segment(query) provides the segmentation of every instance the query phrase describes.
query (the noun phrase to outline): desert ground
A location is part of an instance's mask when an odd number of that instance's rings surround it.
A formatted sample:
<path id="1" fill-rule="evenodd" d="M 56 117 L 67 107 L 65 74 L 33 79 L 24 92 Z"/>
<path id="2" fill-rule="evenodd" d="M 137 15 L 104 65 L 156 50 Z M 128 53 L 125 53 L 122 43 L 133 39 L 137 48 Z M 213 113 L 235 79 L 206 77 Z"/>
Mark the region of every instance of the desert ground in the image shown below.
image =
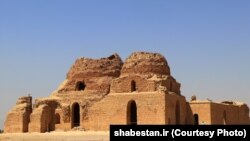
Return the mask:
<path id="1" fill-rule="evenodd" d="M 109 132 L 82 132 L 78 131 L 80 132 L 59 132 L 41 133 L 8 133 L 0 134 L 0 141 L 109 141 Z"/>

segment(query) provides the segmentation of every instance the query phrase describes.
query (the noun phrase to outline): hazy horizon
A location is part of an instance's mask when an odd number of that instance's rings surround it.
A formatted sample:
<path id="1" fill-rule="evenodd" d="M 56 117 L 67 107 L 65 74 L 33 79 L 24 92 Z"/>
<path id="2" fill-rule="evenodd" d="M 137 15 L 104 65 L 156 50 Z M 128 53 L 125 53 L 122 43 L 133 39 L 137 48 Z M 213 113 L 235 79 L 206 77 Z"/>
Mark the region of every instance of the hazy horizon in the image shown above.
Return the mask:
<path id="1" fill-rule="evenodd" d="M 198 99 L 205 100 L 208 98 L 214 101 L 218 101 L 231 100 L 244 102 L 250 105 L 250 88 L 249 84 L 250 80 L 250 34 L 249 1 L 244 1 L 222 0 L 200 1 L 196 0 L 186 1 L 169 1 L 161 0 L 157 1 L 147 0 L 135 0 L 117 1 L 113 0 L 103 1 L 99 0 L 89 1 L 74 0 L 70 1 L 49 0 L 39 1 L 24 0 L 20 1 L 16 0 L 6 1 L 2 0 L 0 4 L 0 89 L 1 98 L 0 101 L 1 106 L 0 117 L 0 129 L 2 129 L 7 112 L 14 106 L 18 98 L 30 94 L 33 98 L 46 97 L 64 80 L 69 69 L 76 59 L 80 57 L 97 58 L 106 57 L 114 53 L 118 53 L 124 61 L 132 52 L 139 51 L 155 52 L 161 54 L 166 57 L 172 74 L 181 85 L 181 92 L 189 102 L 191 95 L 196 95 Z"/>

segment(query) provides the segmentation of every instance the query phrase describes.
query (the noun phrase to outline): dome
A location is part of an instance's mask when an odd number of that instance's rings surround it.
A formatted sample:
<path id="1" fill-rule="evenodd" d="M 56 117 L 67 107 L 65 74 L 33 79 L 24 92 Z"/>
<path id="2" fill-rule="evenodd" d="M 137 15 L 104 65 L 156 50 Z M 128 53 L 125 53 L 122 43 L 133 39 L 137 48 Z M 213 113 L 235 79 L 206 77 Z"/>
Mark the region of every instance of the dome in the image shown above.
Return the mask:
<path id="1" fill-rule="evenodd" d="M 85 58 L 80 58 L 76 60 L 74 64 L 69 71 L 67 75 L 67 79 L 76 78 L 83 78 L 108 76 L 117 77 L 120 75 L 120 70 L 122 66 L 123 63 L 121 59 L 118 54 L 114 54 L 106 58 L 97 59 Z"/>
<path id="2" fill-rule="evenodd" d="M 166 75 L 170 75 L 170 69 L 166 60 L 161 54 L 157 53 L 140 52 L 137 52 L 133 53 L 126 59 L 121 71 L 121 75 L 134 74 L 149 74 Z"/>

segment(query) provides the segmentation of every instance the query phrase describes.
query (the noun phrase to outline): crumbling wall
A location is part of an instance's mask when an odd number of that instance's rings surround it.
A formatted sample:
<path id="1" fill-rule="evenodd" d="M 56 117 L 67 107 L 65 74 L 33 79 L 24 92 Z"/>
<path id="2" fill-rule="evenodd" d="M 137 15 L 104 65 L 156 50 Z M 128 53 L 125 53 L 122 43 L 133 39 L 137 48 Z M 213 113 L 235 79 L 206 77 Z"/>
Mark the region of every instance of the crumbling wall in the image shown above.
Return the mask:
<path id="1" fill-rule="evenodd" d="M 197 114 L 199 117 L 199 124 L 203 124 L 222 125 L 243 124 L 247 124 L 247 121 L 249 117 L 249 109 L 246 104 L 232 101 L 226 101 L 219 103 L 210 101 L 206 101 L 194 100 L 190 102 L 190 104 L 193 114 Z"/>
<path id="2" fill-rule="evenodd" d="M 249 117 L 249 109 L 247 105 L 245 103 L 232 101 L 225 101 L 221 103 L 213 103 L 211 107 L 212 115 L 211 115 L 213 122 L 212 124 L 247 124 L 247 121 Z"/>
<path id="3" fill-rule="evenodd" d="M 133 53 L 126 59 L 121 71 L 122 75 L 126 75 L 141 74 L 149 74 L 166 75 L 170 75 L 170 69 L 166 60 L 162 55 L 158 53 L 140 52 L 136 52 L 134 53 Z"/>
<path id="4" fill-rule="evenodd" d="M 210 101 L 197 101 L 195 97 L 190 103 L 186 103 L 185 97 L 181 96 L 180 85 L 171 74 L 167 61 L 162 54 L 145 52 L 134 52 L 126 59 L 124 65 L 119 55 L 114 54 L 106 58 L 97 59 L 83 58 L 77 59 L 70 69 L 65 80 L 48 98 L 42 98 L 36 100 L 32 110 L 32 97 L 23 97 L 19 99 L 16 105 L 8 114 L 5 123 L 4 131 L 9 133 L 20 132 L 44 132 L 56 130 L 62 130 L 67 131 L 72 129 L 73 113 L 74 104 L 79 104 L 80 124 L 76 129 L 91 130 L 108 130 L 110 124 L 128 124 L 128 105 L 133 101 L 137 107 L 137 124 L 194 124 L 194 114 L 199 115 L 199 124 L 224 124 L 223 122 L 230 124 L 245 124 L 250 122 L 249 115 L 249 109 L 246 104 L 241 104 L 228 101 L 223 103 L 214 103 Z"/>
<path id="5" fill-rule="evenodd" d="M 57 92 L 62 93 L 64 93 L 70 91 L 77 91 L 77 84 L 80 82 L 85 87 L 81 90 L 87 93 L 98 94 L 103 93 L 101 94 L 105 94 L 109 93 L 110 89 L 110 84 L 112 79 L 118 77 L 120 74 L 120 70 L 122 66 L 123 63 L 121 59 L 118 54 L 114 54 L 106 58 L 97 59 L 83 58 L 77 59 L 76 61 L 69 71 L 67 75 L 66 82 L 64 86 Z"/>
<path id="6" fill-rule="evenodd" d="M 249 117 L 249 107 L 245 104 L 243 103 L 238 105 L 239 109 L 239 124 L 244 124 L 248 123 Z"/>
<path id="7" fill-rule="evenodd" d="M 232 124 L 239 124 L 239 107 L 237 105 L 233 104 L 229 104 L 215 103 L 211 103 L 211 118 L 212 122 L 211 124 L 229 125 Z"/>
<path id="8" fill-rule="evenodd" d="M 8 114 L 6 118 L 6 120 L 4 126 L 4 132 L 13 133 L 17 133 L 28 132 L 28 127 L 30 120 L 30 115 L 32 112 L 32 97 L 28 96 L 24 96 L 19 98 L 16 104 Z"/>
<path id="9" fill-rule="evenodd" d="M 34 109 L 33 113 L 32 113 L 30 118 L 31 120 L 31 122 L 29 126 L 29 130 L 31 130 L 28 132 L 40 132 L 42 133 L 50 131 L 51 125 L 51 121 L 50 108 L 48 105 L 44 104 L 45 105 L 41 105 L 35 109 Z"/>
<path id="10" fill-rule="evenodd" d="M 136 52 L 132 54 L 126 59 L 126 60 L 122 68 L 120 77 L 115 79 L 113 79 L 111 86 L 111 93 L 119 93 L 130 92 L 134 91 L 133 88 L 132 83 L 135 83 L 136 86 L 135 91 L 142 92 L 149 92 L 158 91 L 159 89 L 164 90 L 164 88 L 166 93 L 169 91 L 173 92 L 176 94 L 180 95 L 180 83 L 179 83 L 172 77 L 170 73 L 170 69 L 166 60 L 163 56 L 157 53 L 140 52 Z"/>
<path id="11" fill-rule="evenodd" d="M 30 116 L 30 119 L 29 132 L 42 132 L 40 133 L 49 132 L 55 130 L 56 119 L 56 115 L 55 112 L 58 107 L 60 107 L 60 105 L 58 101 L 54 99 L 50 98 L 52 99 L 36 99 L 34 106 L 33 112 Z"/>

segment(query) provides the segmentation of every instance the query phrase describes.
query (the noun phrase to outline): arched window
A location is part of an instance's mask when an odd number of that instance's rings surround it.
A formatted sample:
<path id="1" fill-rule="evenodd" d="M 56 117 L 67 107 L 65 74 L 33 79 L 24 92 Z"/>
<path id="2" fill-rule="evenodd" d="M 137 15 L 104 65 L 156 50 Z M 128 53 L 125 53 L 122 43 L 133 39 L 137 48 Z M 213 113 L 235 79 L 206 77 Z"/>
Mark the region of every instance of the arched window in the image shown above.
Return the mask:
<path id="1" fill-rule="evenodd" d="M 76 85 L 75 90 L 78 91 L 84 90 L 86 86 L 84 82 L 82 82 L 80 81 L 76 83 Z"/>
<path id="2" fill-rule="evenodd" d="M 133 100 L 132 100 L 128 102 L 127 109 L 127 124 L 130 125 L 137 125 L 137 109 L 136 102 Z"/>
<path id="3" fill-rule="evenodd" d="M 72 128 L 80 126 L 80 107 L 78 103 L 74 103 L 72 106 L 72 121 L 71 119 L 72 124 Z"/>
<path id="4" fill-rule="evenodd" d="M 133 80 L 131 82 L 131 92 L 133 92 L 137 90 L 136 82 Z"/>
<path id="5" fill-rule="evenodd" d="M 194 123 L 195 125 L 199 125 L 199 118 L 198 114 L 194 114 Z"/>

